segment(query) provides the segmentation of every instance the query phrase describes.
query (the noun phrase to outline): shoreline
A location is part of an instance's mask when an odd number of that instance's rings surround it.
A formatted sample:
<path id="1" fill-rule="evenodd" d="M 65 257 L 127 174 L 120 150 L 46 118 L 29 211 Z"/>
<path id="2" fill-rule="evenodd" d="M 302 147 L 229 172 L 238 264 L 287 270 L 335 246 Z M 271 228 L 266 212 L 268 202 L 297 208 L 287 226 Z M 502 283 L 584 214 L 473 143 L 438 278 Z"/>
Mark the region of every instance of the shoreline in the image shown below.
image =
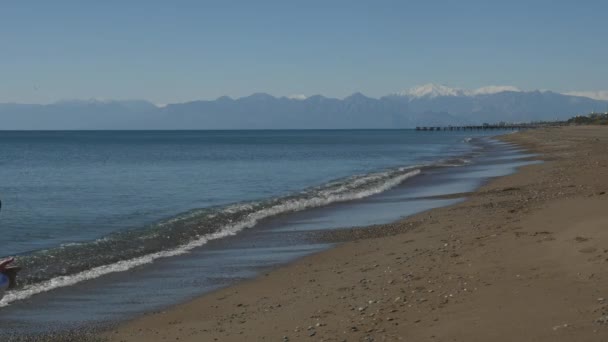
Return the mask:
<path id="1" fill-rule="evenodd" d="M 353 239 L 354 235 L 344 234 L 343 230 L 359 233 L 357 228 L 394 222 L 412 214 L 464 200 L 462 195 L 474 189 L 487 180 L 487 174 L 480 179 L 466 176 L 469 172 L 478 172 L 502 174 L 504 170 L 496 169 L 496 164 L 509 165 L 508 170 L 515 172 L 512 163 L 517 163 L 519 152 L 514 152 L 512 147 L 498 144 L 495 139 L 482 137 L 470 144 L 472 150 L 423 164 L 424 171 L 418 176 L 409 178 L 397 186 L 372 197 L 338 203 L 266 219 L 253 230 L 246 229 L 235 236 L 210 241 L 206 247 L 179 257 L 165 259 L 157 263 L 125 273 L 120 272 L 42 294 L 26 301 L 19 301 L 3 310 L 1 320 L 9 324 L 0 335 L 14 339 L 52 340 L 47 336 L 68 336 L 73 333 L 84 335 L 101 331 L 149 313 L 167 309 L 218 289 L 206 285 L 214 282 L 223 288 L 252 278 L 305 256 L 333 247 L 335 243 Z M 147 299 L 138 295 L 120 296 L 121 291 L 104 291 L 105 287 L 131 289 L 131 293 L 158 293 L 164 304 L 159 305 L 156 298 Z M 91 295 L 101 298 L 98 307 L 94 301 L 87 300 Z M 333 236 L 332 241 L 319 239 L 320 235 Z M 95 315 L 99 312 L 112 313 L 101 318 Z M 182 268 L 194 273 L 187 275 L 180 272 Z M 188 281 L 196 281 L 196 286 L 188 287 Z M 326 230 L 335 231 L 335 234 L 322 234 Z M 75 305 L 70 305 L 74 297 L 79 298 Z M 156 303 L 142 309 L 150 300 Z M 93 302 L 82 307 L 76 306 L 84 302 Z M 173 276 L 165 278 L 166 272 L 173 272 Z M 159 286 L 148 286 L 144 283 L 155 283 Z M 471 164 L 467 161 L 472 158 L 478 160 Z M 182 295 L 192 288 L 191 295 Z M 121 286 L 121 282 L 127 282 L 130 286 Z M 166 300 L 171 295 L 177 300 Z M 336 236 L 345 237 L 336 242 Z M 97 295 L 100 288 L 104 294 Z M 485 160 L 489 154 L 491 161 Z M 237 256 L 240 249 L 243 253 Z"/>
<path id="2" fill-rule="evenodd" d="M 374 210 L 369 216 L 361 210 L 353 210 L 354 216 L 341 213 L 340 208 L 357 205 L 398 188 L 395 184 L 411 183 L 410 178 L 418 180 L 418 172 L 464 165 L 471 154 L 473 144 L 466 143 L 459 133 L 449 140 L 458 147 L 440 143 L 442 147 L 431 153 L 434 157 L 418 163 L 413 161 L 381 163 L 375 167 L 368 166 L 362 171 L 336 175 L 279 193 L 239 199 L 216 206 L 183 209 L 176 213 L 147 221 L 130 228 L 96 236 L 82 241 L 77 236 L 55 246 L 22 250 L 18 247 L 15 255 L 23 254 L 19 261 L 26 265 L 20 276 L 21 284 L 27 284 L 16 289 L 0 303 L 2 307 L 10 305 L 4 312 L 13 310 L 27 299 L 34 306 L 47 307 L 44 297 L 64 303 L 71 302 L 61 298 L 62 293 L 76 291 L 98 283 L 103 287 L 114 284 L 120 273 L 125 271 L 146 273 L 145 269 L 151 270 L 148 275 L 177 258 L 165 256 L 186 255 L 213 250 L 210 246 L 220 244 L 229 245 L 226 241 L 237 242 L 250 226 L 256 226 L 256 231 L 260 231 L 271 222 L 274 226 L 278 222 L 291 223 L 281 218 L 289 217 L 302 220 L 303 213 L 320 213 L 328 224 L 319 228 L 317 224 L 297 222 L 299 229 L 277 229 L 283 235 L 336 227 L 360 226 L 397 220 L 401 215 L 390 216 L 390 212 L 401 214 L 401 210 Z M 166 291 L 171 294 L 157 297 L 162 299 L 153 306 L 137 305 L 147 301 L 138 299 L 137 291 L 112 291 L 111 296 L 95 296 L 95 291 L 90 291 L 88 308 L 99 307 L 83 315 L 65 317 L 57 324 L 52 324 L 48 331 L 53 331 L 53 325 L 66 326 L 79 326 L 94 325 L 103 320 L 80 318 L 98 315 L 107 317 L 106 312 L 145 312 L 179 303 L 219 286 L 225 286 L 226 281 L 215 281 L 206 279 L 229 279 L 232 274 L 222 272 L 226 258 L 217 258 L 216 262 L 206 262 L 211 258 L 194 256 L 193 260 L 205 260 L 204 269 L 200 274 L 213 272 L 215 276 L 193 278 L 186 272 L 182 278 L 196 282 L 206 289 L 181 290 L 179 282 L 167 283 L 167 276 L 151 277 L 150 281 L 138 281 L 122 288 L 140 288 L 146 292 Z M 80 308 L 67 305 L 42 312 L 38 309 L 16 314 L 15 326 L 22 323 L 24 334 L 46 331 L 38 328 L 40 321 L 27 319 L 31 316 L 50 317 L 67 312 L 77 312 Z M 249 245 L 276 247 L 281 243 L 262 242 Z M 107 321 L 131 319 L 134 314 L 120 315 Z M 47 265 L 49 257 L 53 259 L 61 268 Z M 177 264 L 167 267 L 178 272 L 184 269 Z M 275 241 L 295 241 L 299 236 L 289 237 Z M 299 254 L 287 250 L 282 260 L 293 258 L 287 254 Z M 222 265 L 215 270 L 206 266 L 215 264 Z M 267 264 L 277 264 L 270 257 Z M 155 227 L 162 227 L 158 232 L 154 234 Z M 122 306 L 123 301 L 134 304 Z M 10 312 L 1 319 L 13 316 Z M 412 151 L 426 151 L 413 147 Z M 276 187 L 271 180 L 269 188 Z M 64 230 L 60 227 L 54 227 L 59 232 Z M 244 240 L 256 237 L 250 235 Z M 442 154 L 450 158 L 440 158 Z M 158 286 L 148 284 L 164 284 Z"/>
<path id="3" fill-rule="evenodd" d="M 487 340 L 606 340 L 608 329 L 600 323 L 605 315 L 602 289 L 608 282 L 608 273 L 596 265 L 604 261 L 599 243 L 608 239 L 596 226 L 608 222 L 608 215 L 598 209 L 608 203 L 608 196 L 604 196 L 608 183 L 600 175 L 608 174 L 606 167 L 608 155 L 584 153 L 576 149 L 605 151 L 608 144 L 608 130 L 600 128 L 574 128 L 546 129 L 502 136 L 500 140 L 516 144 L 538 155 L 545 163 L 521 167 L 515 174 L 496 178 L 470 194 L 464 202 L 423 212 L 391 224 L 377 226 L 390 230 L 393 226 L 398 232 L 340 243 L 334 248 L 300 259 L 255 278 L 204 295 L 191 301 L 123 323 L 99 336 L 112 341 L 158 341 L 167 339 L 184 341 L 261 339 L 278 340 L 430 340 L 482 341 Z M 596 176 L 573 182 L 571 176 L 584 170 Z M 584 225 L 586 229 L 573 232 L 565 223 Z M 572 305 L 572 300 L 586 299 L 582 305 Z M 564 214 L 564 206 L 579 210 Z M 602 166 L 585 170 L 581 165 Z"/>
<path id="4" fill-rule="evenodd" d="M 564 191 L 544 190 L 533 186 L 553 181 L 544 174 L 558 171 L 574 158 L 589 162 L 605 163 L 608 155 L 596 161 L 591 155 L 577 155 L 576 151 L 560 151 L 555 148 L 568 142 L 574 150 L 587 140 L 601 150 L 600 138 L 608 144 L 608 130 L 600 128 L 567 128 L 542 130 L 504 135 L 498 139 L 524 147 L 546 163 L 521 167 L 515 174 L 493 179 L 468 195 L 466 200 L 457 204 L 425 211 L 393 223 L 357 229 L 361 234 L 349 233 L 333 248 L 297 260 L 253 279 L 211 292 L 191 301 L 123 323 L 98 336 L 113 341 L 156 341 L 177 339 L 181 341 L 262 339 L 277 340 L 438 340 L 527 340 L 604 340 L 608 331 L 593 321 L 602 317 L 597 298 L 603 298 L 599 284 L 592 295 L 590 320 L 557 319 L 554 302 L 545 313 L 548 317 L 535 320 L 522 320 L 527 315 L 514 304 L 524 305 L 556 286 L 545 283 L 547 275 L 534 262 L 514 261 L 504 256 L 522 257 L 505 250 L 505 245 L 534 256 L 529 245 L 550 245 L 562 231 L 529 228 L 528 220 L 539 221 L 539 211 L 548 210 L 553 214 L 563 214 L 561 210 L 542 208 L 557 201 L 575 201 L 567 205 L 580 205 L 582 190 L 589 192 L 589 186 L 566 184 Z M 510 299 L 514 287 L 527 301 L 506 301 L 491 297 L 497 293 Z M 578 236 L 572 238 L 576 247 L 600 242 L 590 237 Z M 585 257 L 599 253 L 599 247 L 583 247 Z M 606 201 L 607 195 L 584 196 L 591 202 Z M 605 192 L 608 181 L 594 180 Z M 567 134 L 570 140 L 556 141 L 555 136 Z M 563 269 L 558 269 L 555 279 L 564 280 Z M 563 220 L 581 220 L 578 214 Z M 605 273 L 598 269 L 591 277 L 598 280 L 598 273 Z M 601 215 L 601 210 L 590 210 L 593 215 Z M 499 265 L 499 273 L 489 260 Z M 539 226 L 547 227 L 546 222 L 538 222 Z M 479 314 L 471 318 L 471 311 Z M 590 206 L 597 209 L 597 202 Z"/>

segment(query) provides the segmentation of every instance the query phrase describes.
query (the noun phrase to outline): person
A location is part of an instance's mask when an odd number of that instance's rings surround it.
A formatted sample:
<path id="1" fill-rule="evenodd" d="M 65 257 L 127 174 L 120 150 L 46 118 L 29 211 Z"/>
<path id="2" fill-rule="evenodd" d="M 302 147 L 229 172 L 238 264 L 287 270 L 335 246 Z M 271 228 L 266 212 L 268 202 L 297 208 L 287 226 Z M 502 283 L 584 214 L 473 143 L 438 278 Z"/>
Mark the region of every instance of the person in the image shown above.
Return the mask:
<path id="1" fill-rule="evenodd" d="M 16 260 L 12 257 L 0 260 L 0 300 L 2 299 L 6 290 L 12 288 L 16 286 L 16 277 L 17 273 L 21 268 L 17 266 L 10 266 Z M 1 200 L 0 202 L 0 209 L 1 207 Z"/>
<path id="2" fill-rule="evenodd" d="M 9 258 L 4 260 L 0 261 L 0 300 L 2 299 L 6 290 L 14 286 L 15 282 L 16 269 L 9 266 L 14 260 L 14 258 Z"/>

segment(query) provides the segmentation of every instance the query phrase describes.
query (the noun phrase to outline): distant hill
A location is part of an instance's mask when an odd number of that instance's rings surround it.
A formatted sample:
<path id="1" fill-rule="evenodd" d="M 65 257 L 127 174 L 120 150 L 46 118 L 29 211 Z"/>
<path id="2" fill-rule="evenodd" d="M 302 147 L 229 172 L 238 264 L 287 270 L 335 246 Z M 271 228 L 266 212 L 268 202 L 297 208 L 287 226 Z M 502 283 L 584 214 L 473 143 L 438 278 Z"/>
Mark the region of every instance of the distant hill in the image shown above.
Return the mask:
<path id="1" fill-rule="evenodd" d="M 417 94 L 406 93 L 392 96 L 399 97 L 408 102 L 410 113 L 418 113 L 426 111 L 438 112 L 445 112 L 468 122 L 478 124 L 486 122 L 491 123 L 502 121 L 515 122 L 523 122 L 543 120 L 565 120 L 577 113 L 585 113 L 597 109 L 605 109 L 608 105 L 608 101 L 596 100 L 586 97 L 567 95 L 549 91 L 531 91 L 527 92 L 511 89 L 507 87 L 488 87 L 468 92 L 459 92 L 449 89 L 427 89 L 426 93 L 414 90 Z"/>
<path id="2" fill-rule="evenodd" d="M 521 91 L 515 87 L 501 86 L 487 87 L 469 91 L 434 85 L 426 85 L 404 92 L 386 96 L 376 99 L 357 93 L 343 99 L 328 98 L 320 95 L 303 98 L 274 97 L 268 94 L 260 93 L 236 99 L 225 97 L 207 101 L 195 101 L 158 107 L 146 101 L 64 101 L 46 105 L 18 104 L 0 104 L 0 130 L 119 129 L 286 129 L 409 128 L 419 126 L 493 123 L 498 121 L 519 122 L 537 120 L 567 119 L 578 113 L 584 113 L 607 108 L 608 102 L 585 97 L 568 95 L 547 91 Z"/>

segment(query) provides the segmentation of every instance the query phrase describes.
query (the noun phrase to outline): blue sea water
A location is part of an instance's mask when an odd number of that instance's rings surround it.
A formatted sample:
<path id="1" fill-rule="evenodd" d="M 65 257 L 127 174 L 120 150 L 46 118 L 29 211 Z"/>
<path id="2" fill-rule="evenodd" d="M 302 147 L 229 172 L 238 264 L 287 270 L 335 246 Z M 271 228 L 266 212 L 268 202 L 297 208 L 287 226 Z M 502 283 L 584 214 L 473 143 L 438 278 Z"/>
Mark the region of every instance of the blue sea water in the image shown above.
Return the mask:
<path id="1" fill-rule="evenodd" d="M 408 198 L 471 190 L 480 180 L 497 174 L 495 169 L 475 169 L 475 160 L 483 160 L 483 148 L 474 143 L 495 132 L 418 132 L 411 130 L 329 130 L 295 131 L 79 131 L 57 132 L 0 132 L 0 229 L 2 236 L 0 255 L 16 255 L 22 267 L 21 287 L 0 301 L 0 310 L 26 310 L 37 295 L 46 296 L 45 306 L 51 309 L 69 286 L 78 293 L 78 301 L 117 303 L 106 310 L 113 312 L 127 298 L 138 301 L 124 292 L 131 288 L 144 289 L 143 282 L 150 283 L 156 272 L 172 260 L 179 260 L 182 271 L 175 276 L 184 292 L 176 297 L 173 285 L 153 289 L 158 302 L 141 300 L 120 312 L 136 312 L 164 305 L 221 285 L 220 278 L 234 279 L 251 276 L 255 269 L 319 250 L 327 246 L 304 243 L 286 232 L 337 228 L 349 225 L 362 225 L 392 220 L 429 207 L 448 204 L 454 201 L 423 200 L 412 201 Z M 435 177 L 423 185 L 408 187 L 406 183 L 424 174 L 431 174 L 468 166 L 470 175 L 453 173 L 448 177 Z M 66 312 L 59 306 L 54 314 L 52 309 L 29 315 L 30 323 L 58 319 L 57 312 Z M 106 319 L 113 315 L 96 306 L 94 310 L 79 310 L 79 318 Z M 95 286 L 95 281 L 116 284 L 116 277 L 125 272 L 129 275 L 114 292 L 102 294 L 111 285 Z M 245 264 L 237 257 L 251 248 L 251 241 L 263 241 Z M 512 162 L 508 147 L 501 146 L 505 153 L 496 163 Z M 204 275 L 192 276 L 188 265 L 195 268 L 207 267 Z M 365 210 L 361 210 L 361 200 L 367 200 Z M 156 263 L 157 269 L 145 268 Z"/>
<path id="2" fill-rule="evenodd" d="M 139 228 L 193 209 L 214 207 L 287 195 L 349 176 L 366 174 L 392 168 L 428 163 L 467 152 L 471 146 L 461 141 L 471 133 L 462 134 L 423 136 L 411 131 L 258 131 L 127 132 L 0 132 L 0 194 L 3 204 L 0 222 L 5 242 L 0 253 L 7 255 L 25 253 L 69 243 L 94 240 L 116 231 Z"/>

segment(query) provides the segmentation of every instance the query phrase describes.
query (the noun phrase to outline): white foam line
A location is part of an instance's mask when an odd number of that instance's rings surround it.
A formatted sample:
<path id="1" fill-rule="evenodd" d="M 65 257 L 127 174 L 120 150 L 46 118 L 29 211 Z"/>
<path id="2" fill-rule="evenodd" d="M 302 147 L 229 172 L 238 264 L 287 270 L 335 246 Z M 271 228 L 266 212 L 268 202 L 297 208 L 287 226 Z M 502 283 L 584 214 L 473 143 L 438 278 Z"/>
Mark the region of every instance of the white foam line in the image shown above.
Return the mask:
<path id="1" fill-rule="evenodd" d="M 293 199 L 250 214 L 243 220 L 214 233 L 204 235 L 198 239 L 174 249 L 158 252 L 127 260 L 120 261 L 109 265 L 99 266 L 76 274 L 56 277 L 43 282 L 26 286 L 21 289 L 8 292 L 0 302 L 0 307 L 4 307 L 13 302 L 26 299 L 38 294 L 50 291 L 59 288 L 73 285 L 83 281 L 94 279 L 112 273 L 126 271 L 135 267 L 151 263 L 157 259 L 170 257 L 184 254 L 195 248 L 203 245 L 212 240 L 235 234 L 244 229 L 253 227 L 262 219 L 282 213 L 305 210 L 309 208 L 322 206 L 336 202 L 346 201 L 363 198 L 383 192 L 402 183 L 403 181 L 420 173 L 419 168 L 389 179 L 378 187 L 357 192 L 338 194 L 333 191 L 321 191 L 320 194 L 325 196 L 306 199 Z M 227 211 L 237 211 L 237 206 L 230 206 Z M 376 180 L 380 177 L 371 177 L 367 179 Z"/>

